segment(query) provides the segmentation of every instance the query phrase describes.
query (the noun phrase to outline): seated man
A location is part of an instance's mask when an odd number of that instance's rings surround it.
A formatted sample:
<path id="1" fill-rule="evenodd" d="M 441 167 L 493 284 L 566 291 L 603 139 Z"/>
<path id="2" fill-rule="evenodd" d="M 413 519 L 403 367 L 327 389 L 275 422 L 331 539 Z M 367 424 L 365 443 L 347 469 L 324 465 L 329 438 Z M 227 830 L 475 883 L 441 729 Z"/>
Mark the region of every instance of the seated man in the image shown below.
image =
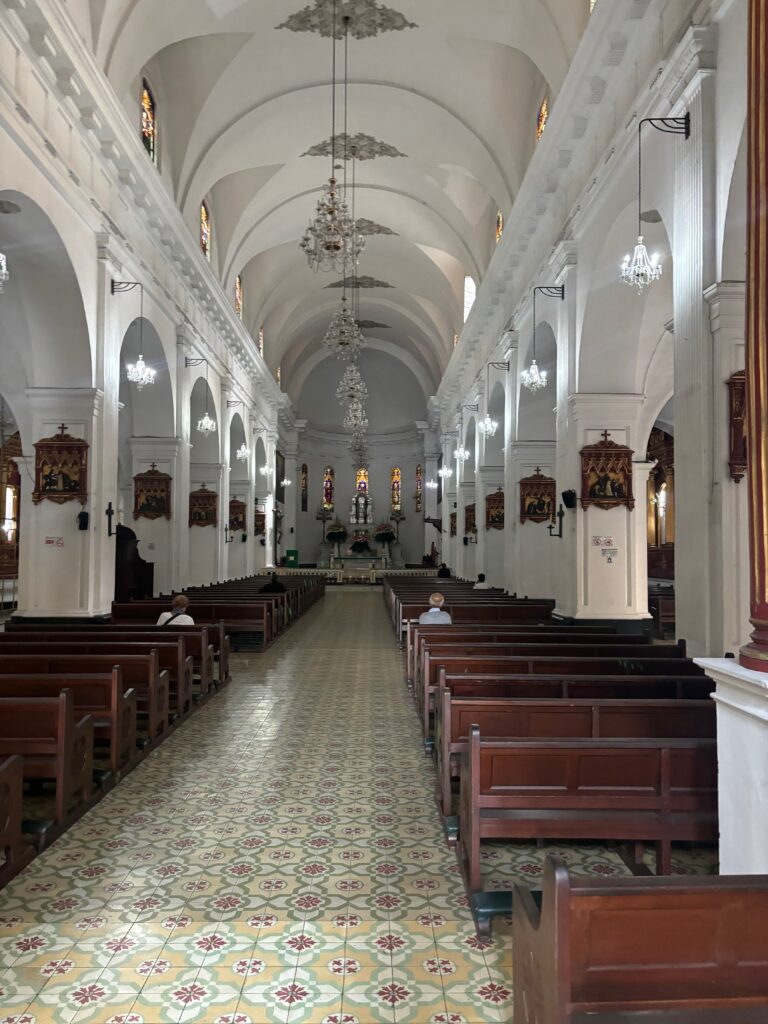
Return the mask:
<path id="1" fill-rule="evenodd" d="M 419 616 L 419 625 L 434 625 L 439 624 L 452 625 L 452 618 L 450 614 L 442 609 L 446 598 L 440 593 L 433 593 L 429 598 L 430 609 Z"/>
<path id="2" fill-rule="evenodd" d="M 451 573 L 446 564 L 441 562 L 437 575 L 438 578 L 443 578 L 447 579 L 451 578 Z"/>
<path id="3" fill-rule="evenodd" d="M 273 572 L 271 575 L 271 581 L 260 589 L 260 593 L 286 593 L 286 586 L 280 581 L 277 573 Z"/>
<path id="4" fill-rule="evenodd" d="M 486 581 L 486 577 L 484 573 L 479 573 L 477 582 L 474 585 L 473 589 L 478 590 L 482 590 L 491 589 L 490 585 Z"/>
<path id="5" fill-rule="evenodd" d="M 162 612 L 157 622 L 159 626 L 172 624 L 178 626 L 194 625 L 194 619 L 186 612 L 190 602 L 185 595 L 181 594 L 175 596 L 172 601 L 171 611 Z"/>

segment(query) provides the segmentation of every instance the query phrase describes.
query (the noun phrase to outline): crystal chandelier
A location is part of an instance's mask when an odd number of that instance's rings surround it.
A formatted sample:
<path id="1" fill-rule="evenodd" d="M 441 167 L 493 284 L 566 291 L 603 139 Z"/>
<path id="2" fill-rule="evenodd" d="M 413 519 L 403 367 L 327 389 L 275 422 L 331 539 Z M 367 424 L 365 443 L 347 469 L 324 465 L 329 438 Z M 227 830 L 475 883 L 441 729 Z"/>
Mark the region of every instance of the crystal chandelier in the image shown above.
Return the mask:
<path id="1" fill-rule="evenodd" d="M 478 425 L 479 432 L 487 437 L 492 437 L 496 434 L 498 427 L 498 423 L 491 418 L 487 413 L 485 417 Z"/>
<path id="2" fill-rule="evenodd" d="M 241 462 L 245 462 L 248 458 L 250 453 L 249 449 L 244 442 L 243 442 L 236 452 L 236 459 Z"/>
<path id="3" fill-rule="evenodd" d="M 270 472 L 269 466 L 265 464 L 259 468 L 260 474 L 265 477 L 269 476 Z"/>
<path id="4" fill-rule="evenodd" d="M 341 305 L 334 316 L 323 340 L 324 345 L 335 355 L 344 359 L 353 359 L 358 356 L 364 340 L 355 316 L 349 306 L 347 296 L 343 295 Z"/>
<path id="5" fill-rule="evenodd" d="M 133 364 L 127 364 L 126 368 L 128 381 L 135 384 L 139 391 L 155 382 L 156 371 L 147 366 L 143 356 L 143 325 L 144 321 L 143 312 L 144 288 L 139 282 L 119 281 L 112 280 L 111 285 L 111 294 L 116 294 L 131 291 L 138 286 L 140 293 L 139 333 L 139 353 L 138 360 Z M 0 291 L 2 291 L 4 259 L 0 253 Z"/>
<path id="6" fill-rule="evenodd" d="M 430 490 L 438 490 L 438 485 L 437 481 L 431 479 L 426 481 L 425 487 Z"/>
<path id="7" fill-rule="evenodd" d="M 281 482 L 281 486 L 283 487 L 287 487 L 291 486 L 292 482 L 291 480 L 287 478 L 283 478 Z"/>
<path id="8" fill-rule="evenodd" d="M 523 386 L 533 393 L 546 388 L 548 381 L 547 370 L 540 371 L 534 358 L 529 369 L 523 371 L 521 375 L 521 382 Z"/>
<path id="9" fill-rule="evenodd" d="M 635 288 L 640 295 L 644 288 L 662 277 L 662 268 L 659 263 L 659 258 L 657 254 L 649 257 L 642 235 L 638 235 L 637 243 L 632 257 L 626 254 L 621 264 L 621 281 Z"/>
<path id="10" fill-rule="evenodd" d="M 470 451 L 463 446 L 463 444 L 457 447 L 454 452 L 454 458 L 459 462 L 466 462 L 470 457 Z"/>
<path id="11" fill-rule="evenodd" d="M 447 480 L 451 478 L 453 474 L 453 470 L 447 466 L 443 466 L 438 470 L 438 474 L 443 480 Z"/>
<path id="12" fill-rule="evenodd" d="M 8 269 L 6 256 L 0 251 L 0 293 L 2 293 L 4 284 L 9 280 L 10 276 Z"/>
<path id="13" fill-rule="evenodd" d="M 216 422 L 210 418 L 208 411 L 206 410 L 203 417 L 198 422 L 196 430 L 206 436 L 216 432 L 217 428 Z"/>
<path id="14" fill-rule="evenodd" d="M 127 379 L 136 385 L 137 390 L 141 391 L 145 386 L 153 384 L 155 380 L 156 371 L 148 367 L 143 358 L 142 353 L 135 364 L 127 364 Z"/>
<path id="15" fill-rule="evenodd" d="M 368 420 L 362 402 L 351 402 L 348 407 L 343 423 L 345 429 L 352 432 L 364 433 L 368 427 Z"/>
<path id="16" fill-rule="evenodd" d="M 363 237 L 357 229 L 354 218 L 349 212 L 345 196 L 341 194 L 335 174 L 336 160 L 336 0 L 333 0 L 332 63 L 331 175 L 317 204 L 315 216 L 309 223 L 307 230 L 300 243 L 300 248 L 305 254 L 312 271 L 333 271 L 346 273 L 346 266 L 355 266 L 365 244 Z M 348 81 L 347 66 L 349 17 L 345 17 L 345 81 L 344 94 L 345 116 L 345 138 L 347 138 L 346 121 Z"/>
<path id="17" fill-rule="evenodd" d="M 362 403 L 368 396 L 368 390 L 356 363 L 353 362 L 348 365 L 337 389 L 337 398 L 342 402 L 358 402 Z"/>
<path id="18" fill-rule="evenodd" d="M 548 297 L 556 297 L 564 301 L 565 285 L 560 286 L 534 286 L 533 291 L 533 316 L 532 359 L 531 366 L 521 373 L 521 384 L 531 392 L 535 393 L 547 387 L 548 383 L 547 371 L 539 369 L 536 360 L 536 329 L 537 325 L 536 310 L 536 298 L 537 292 L 541 292 Z"/>

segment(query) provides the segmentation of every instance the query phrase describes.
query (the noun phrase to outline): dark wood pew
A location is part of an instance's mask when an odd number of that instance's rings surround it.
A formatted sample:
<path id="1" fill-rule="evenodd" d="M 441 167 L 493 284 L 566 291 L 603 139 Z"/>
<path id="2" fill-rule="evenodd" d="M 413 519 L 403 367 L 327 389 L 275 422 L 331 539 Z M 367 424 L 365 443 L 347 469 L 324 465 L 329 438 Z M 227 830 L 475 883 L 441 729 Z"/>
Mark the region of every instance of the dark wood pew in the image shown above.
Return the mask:
<path id="1" fill-rule="evenodd" d="M 483 736 L 504 739 L 543 738 L 714 738 L 716 734 L 715 706 L 711 699 L 689 700 L 527 698 L 498 698 L 482 696 L 456 696 L 447 687 L 440 691 L 436 707 L 435 742 L 438 794 L 441 811 L 446 818 L 452 814 L 452 779 L 459 776 L 460 756 L 466 752 L 470 727 L 476 725 Z"/>
<path id="2" fill-rule="evenodd" d="M 513 979 L 515 1024 L 642 1024 L 764 1024 L 768 1017 L 768 875 L 670 878 L 578 878 L 570 875 L 563 860 L 549 856 L 545 865 L 540 902 L 527 888 L 515 886 L 513 901 Z"/>
<path id="3" fill-rule="evenodd" d="M 209 626 L 222 621 L 232 647 L 236 649 L 266 646 L 274 637 L 273 602 L 265 600 L 244 603 L 211 601 L 194 603 L 189 609 L 196 622 Z M 112 619 L 115 624 L 145 625 L 155 625 L 160 614 L 169 608 L 167 600 L 149 599 L 122 603 L 114 602 L 112 606 Z"/>
<path id="4" fill-rule="evenodd" d="M 497 893 L 491 910 L 481 894 L 480 850 L 482 839 L 559 839 L 607 840 L 633 844 L 636 871 L 642 870 L 643 843 L 655 843 L 657 874 L 671 872 L 671 841 L 715 841 L 718 835 L 716 743 L 709 739 L 634 739 L 482 740 L 479 728 L 470 727 L 467 752 L 462 758 L 459 806 L 459 850 L 478 930 L 488 931 L 491 912 L 504 912 Z"/>
<path id="5" fill-rule="evenodd" d="M 7 655 L 0 650 L 0 674 L 46 674 L 50 675 L 63 674 L 110 674 L 117 664 L 121 667 L 124 690 L 132 689 L 136 690 L 138 710 L 151 742 L 167 732 L 169 725 L 169 683 L 167 670 L 160 671 L 157 653 L 123 655 L 99 654 L 75 655 L 53 655 L 43 652 L 33 655 Z"/>
<path id="6" fill-rule="evenodd" d="M 514 674 L 448 675 L 441 669 L 438 692 L 448 687 L 455 696 L 477 697 L 484 696 L 499 698 L 547 697 L 559 699 L 666 699 L 677 700 L 706 699 L 714 690 L 714 682 L 705 675 L 632 676 L 628 675 L 570 675 L 566 674 L 548 675 Z"/>
<path id="7" fill-rule="evenodd" d="M 617 653 L 613 656 L 591 657 L 557 654 L 553 645 L 551 654 L 542 653 L 535 656 L 471 656 L 441 657 L 434 665 L 434 672 L 424 678 L 421 685 L 415 690 L 425 742 L 429 744 L 431 731 L 430 727 L 436 683 L 442 668 L 447 675 L 527 675 L 574 676 L 629 675 L 704 676 L 703 670 L 692 661 L 682 657 L 624 658 Z"/>
<path id="8" fill-rule="evenodd" d="M 115 666 L 109 675 L 66 674 L 62 675 L 0 675 L 0 698 L 15 697 L 56 697 L 66 689 L 70 692 L 77 717 L 91 716 L 93 720 L 95 741 L 105 743 L 113 782 L 122 773 L 133 767 L 137 759 L 137 700 L 135 691 L 124 688 L 120 666 Z"/>
<path id="9" fill-rule="evenodd" d="M 547 624 L 551 622 L 551 613 L 555 602 L 530 601 L 506 599 L 491 603 L 480 603 L 476 601 L 461 603 L 446 601 L 443 609 L 451 614 L 453 622 L 457 624 L 481 622 L 486 623 L 529 623 Z M 401 642 L 406 633 L 408 622 L 429 609 L 428 596 L 426 600 L 415 602 L 402 602 L 399 613 L 399 638 Z"/>
<path id="10" fill-rule="evenodd" d="M 24 638 L 0 633 L 0 656 L 34 654 L 41 652 L 52 655 L 97 655 L 112 656 L 114 664 L 119 664 L 123 655 L 157 653 L 160 669 L 168 671 L 169 689 L 169 710 L 181 719 L 192 710 L 192 698 L 193 661 L 191 655 L 186 655 L 184 639 L 153 637 L 151 641 L 144 642 L 138 641 L 125 642 L 114 639 L 104 640 L 88 637 L 84 639 L 66 638 L 62 635 Z"/>
<path id="11" fill-rule="evenodd" d="M 65 690 L 55 698 L 19 697 L 0 698 L 0 757 L 21 755 L 25 780 L 52 780 L 55 785 L 55 803 L 54 820 L 47 822 L 23 822 L 23 830 L 37 833 L 39 849 L 54 838 L 87 808 L 93 793 L 93 767 L 94 723 L 90 715 L 77 720 L 71 691 Z"/>
<path id="12" fill-rule="evenodd" d="M 23 840 L 22 829 L 23 762 L 20 756 L 12 756 L 0 760 L 0 851 L 3 855 L 3 861 L 0 865 L 0 889 L 4 885 L 28 864 L 35 856 L 35 848 Z"/>
<path id="13" fill-rule="evenodd" d="M 648 594 L 648 605 L 654 626 L 655 635 L 663 639 L 665 636 L 665 630 L 667 626 L 675 627 L 676 620 L 675 597 L 674 587 L 650 587 Z"/>

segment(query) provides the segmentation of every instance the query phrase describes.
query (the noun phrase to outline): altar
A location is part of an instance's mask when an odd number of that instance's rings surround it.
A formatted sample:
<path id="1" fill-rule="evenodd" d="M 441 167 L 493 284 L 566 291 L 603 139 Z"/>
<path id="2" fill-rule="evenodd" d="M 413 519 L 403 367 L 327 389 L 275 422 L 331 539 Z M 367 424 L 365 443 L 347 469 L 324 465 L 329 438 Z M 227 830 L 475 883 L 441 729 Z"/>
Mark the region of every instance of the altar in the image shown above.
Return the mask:
<path id="1" fill-rule="evenodd" d="M 330 568 L 336 570 L 361 570 L 382 569 L 387 567 L 389 560 L 385 557 L 376 555 L 371 552 L 363 552 L 358 554 L 354 553 L 330 557 Z"/>

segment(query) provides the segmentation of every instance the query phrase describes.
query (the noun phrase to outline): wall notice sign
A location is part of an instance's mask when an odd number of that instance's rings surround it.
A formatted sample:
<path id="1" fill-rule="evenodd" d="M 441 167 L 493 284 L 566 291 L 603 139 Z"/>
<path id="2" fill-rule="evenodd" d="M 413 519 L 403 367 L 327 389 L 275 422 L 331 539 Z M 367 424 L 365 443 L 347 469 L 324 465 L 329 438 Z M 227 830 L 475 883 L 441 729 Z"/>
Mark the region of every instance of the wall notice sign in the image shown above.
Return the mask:
<path id="1" fill-rule="evenodd" d="M 60 548 L 64 546 L 64 538 L 60 536 L 56 537 L 46 536 L 44 539 L 44 546 L 49 547 L 58 547 Z"/>
<path id="2" fill-rule="evenodd" d="M 604 558 L 608 565 L 613 565 L 617 556 L 618 552 L 616 548 L 602 548 L 600 553 Z"/>
<path id="3" fill-rule="evenodd" d="M 609 536 L 592 536 L 592 542 L 593 546 L 601 548 L 615 548 L 615 543 L 614 538 Z"/>

